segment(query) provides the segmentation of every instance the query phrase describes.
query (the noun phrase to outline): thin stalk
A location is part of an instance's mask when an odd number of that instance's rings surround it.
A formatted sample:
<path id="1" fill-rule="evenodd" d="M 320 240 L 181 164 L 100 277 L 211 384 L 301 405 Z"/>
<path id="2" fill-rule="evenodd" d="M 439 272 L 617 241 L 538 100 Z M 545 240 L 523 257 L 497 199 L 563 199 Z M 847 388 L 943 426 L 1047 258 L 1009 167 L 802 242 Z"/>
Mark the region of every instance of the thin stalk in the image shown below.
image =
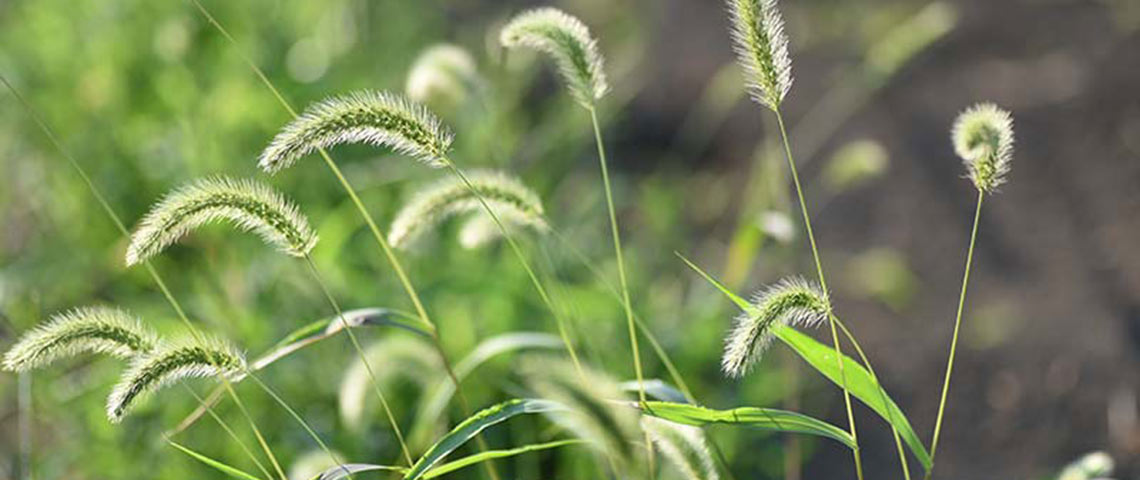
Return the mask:
<path id="1" fill-rule="evenodd" d="M 343 329 L 351 340 L 352 344 L 364 366 L 374 391 L 381 403 L 384 412 L 395 434 L 405 460 L 409 466 L 414 464 L 400 427 L 377 381 L 373 370 L 356 336 L 352 331 L 353 327 L 347 324 L 341 308 L 328 288 L 310 255 L 304 255 L 305 262 L 314 279 L 321 289 L 327 300 L 334 310 L 337 320 L 344 323 Z"/>
<path id="2" fill-rule="evenodd" d="M 254 463 L 261 472 L 268 478 L 272 478 L 273 476 L 253 453 L 240 439 L 228 424 L 223 421 L 214 411 L 200 395 L 184 382 L 180 381 L 180 383 L 186 390 L 193 397 L 206 409 L 206 413 L 218 423 L 228 435 L 232 439 L 237 443 L 239 447 Z M 168 438 L 172 435 L 164 434 L 164 437 Z"/>
<path id="3" fill-rule="evenodd" d="M 471 412 L 460 383 L 440 342 L 437 328 L 428 315 L 416 291 L 384 236 L 354 189 L 325 149 L 319 148 L 319 154 L 337 179 L 366 223 L 376 242 L 381 248 L 389 264 L 391 265 L 422 323 L 430 333 L 435 348 L 449 376 L 453 382 L 465 416 L 469 416 Z M 238 45 L 236 40 L 205 7 L 199 0 L 189 0 L 200 12 L 222 35 L 275 98 L 284 109 L 294 118 L 298 117 L 297 112 L 267 76 Z M 497 474 L 492 474 L 493 480 L 498 480 Z"/>
<path id="4" fill-rule="evenodd" d="M 874 369 L 859 343 L 851 332 L 839 318 L 835 316 L 835 321 L 847 338 L 855 348 L 863 364 L 868 370 L 879 391 L 881 399 L 885 405 L 887 398 L 886 393 L 878 379 Z M 910 471 L 901 439 L 896 427 L 895 428 L 893 413 L 889 413 L 889 422 L 896 445 L 897 452 L 900 460 L 900 464 L 903 471 L 905 480 L 910 480 Z"/>
<path id="5" fill-rule="evenodd" d="M 820 257 L 811 224 L 810 217 L 799 178 L 782 115 L 778 109 L 774 109 L 781 135 L 782 141 L 798 198 L 821 288 L 825 293 L 829 291 L 827 285 Z M 848 387 L 842 359 L 842 353 L 833 315 L 829 315 L 829 324 L 841 377 L 849 428 L 855 446 L 852 450 L 858 479 L 863 480 L 862 463 L 850 394 Z"/>
<path id="6" fill-rule="evenodd" d="M 445 164 L 465 185 L 467 189 L 473 193 L 498 228 L 514 254 L 526 272 L 532 284 L 538 293 L 541 299 L 555 318 L 561 338 L 576 370 L 580 380 L 585 383 L 586 378 L 576 351 L 570 338 L 564 317 L 554 305 L 552 299 L 518 244 L 513 235 L 505 226 L 496 212 L 488 204 L 484 195 L 476 189 L 464 172 L 450 159 L 445 159 Z"/>
<path id="7" fill-rule="evenodd" d="M 332 461 L 339 465 L 346 474 L 348 478 L 352 478 L 352 473 L 321 439 L 320 437 L 296 411 L 274 390 L 257 376 L 254 372 L 247 370 L 247 375 L 254 380 L 257 384 L 289 413 L 306 431 L 318 444 L 321 449 L 329 456 Z"/>
<path id="8" fill-rule="evenodd" d="M 129 237 L 129 231 L 122 220 L 110 205 L 101 191 L 94 183 L 86 171 L 64 147 L 38 112 L 30 103 L 4 76 L 0 74 L 0 80 L 13 94 L 53 145 L 76 171 L 109 218 L 124 237 Z M 157 270 L 148 261 L 143 263 L 150 276 L 159 287 L 167 301 L 177 313 L 180 319 L 198 342 L 202 343 L 201 334 L 189 319 L 183 309 L 170 292 Z M 272 451 L 268 446 L 255 423 L 236 394 L 225 375 L 218 375 L 228 393 L 238 406 L 257 438 L 260 445 L 275 467 L 282 480 L 287 480 Z"/>
<path id="9" fill-rule="evenodd" d="M 647 401 L 638 342 L 624 263 L 623 252 L 614 204 L 605 151 L 595 108 L 591 106 L 589 110 L 596 144 L 603 183 L 619 276 L 619 280 L 627 322 L 627 326 L 636 375 L 639 387 L 638 394 L 643 407 Z M 655 466 L 654 451 L 648 432 L 645 432 L 645 436 L 649 473 L 652 478 Z"/>
<path id="10" fill-rule="evenodd" d="M 984 197 L 984 191 L 979 189 L 978 196 L 967 256 L 965 269 L 957 311 L 951 345 L 936 423 L 931 446 L 931 468 L 927 471 L 925 479 L 930 480 L 932 472 L 941 429 L 954 361 L 960 326 L 966 297 L 969 278 Z"/>

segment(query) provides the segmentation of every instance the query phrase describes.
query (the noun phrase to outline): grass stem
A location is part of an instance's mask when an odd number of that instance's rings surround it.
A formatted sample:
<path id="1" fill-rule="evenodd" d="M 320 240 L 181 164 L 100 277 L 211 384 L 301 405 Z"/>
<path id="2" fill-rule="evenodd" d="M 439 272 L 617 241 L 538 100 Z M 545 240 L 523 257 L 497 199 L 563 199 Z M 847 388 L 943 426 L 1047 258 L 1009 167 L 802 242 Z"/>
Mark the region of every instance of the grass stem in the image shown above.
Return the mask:
<path id="1" fill-rule="evenodd" d="M 931 468 L 927 472 L 925 479 L 930 480 L 933 471 L 935 455 L 936 455 L 951 377 L 964 307 L 976 240 L 985 192 L 979 189 L 974 218 L 970 239 L 958 306 L 944 381 L 930 452 L 931 460 Z"/>

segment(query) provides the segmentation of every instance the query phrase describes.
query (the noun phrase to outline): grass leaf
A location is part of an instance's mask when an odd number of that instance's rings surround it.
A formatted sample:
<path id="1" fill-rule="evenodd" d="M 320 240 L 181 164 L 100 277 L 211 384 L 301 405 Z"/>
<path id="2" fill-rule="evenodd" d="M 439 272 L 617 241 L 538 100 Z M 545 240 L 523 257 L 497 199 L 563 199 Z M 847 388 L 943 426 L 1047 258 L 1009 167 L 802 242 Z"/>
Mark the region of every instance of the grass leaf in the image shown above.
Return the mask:
<path id="1" fill-rule="evenodd" d="M 685 404 L 666 402 L 648 402 L 642 410 L 644 414 L 681 424 L 693 426 L 701 426 L 713 424 L 728 424 L 784 432 L 810 434 L 833 439 L 853 449 L 855 444 L 850 434 L 843 430 L 826 422 L 801 414 L 784 410 L 750 407 L 743 407 L 726 410 L 718 410 Z"/>
<path id="2" fill-rule="evenodd" d="M 559 404 L 550 401 L 533 399 L 513 399 L 487 408 L 470 416 L 432 446 L 411 468 L 403 478 L 407 480 L 421 479 L 427 472 L 446 456 L 489 427 L 521 414 L 528 414 L 554 411 L 564 409 Z"/>
<path id="3" fill-rule="evenodd" d="M 562 440 L 538 444 L 531 444 L 515 448 L 500 450 L 490 450 L 466 457 L 441 465 L 430 470 L 421 477 L 426 480 L 433 478 L 473 465 L 489 460 L 514 456 L 525 453 L 571 445 L 584 444 L 586 440 L 574 439 Z"/>
<path id="4" fill-rule="evenodd" d="M 234 467 L 199 453 L 172 440 L 167 439 L 167 442 L 172 446 L 195 459 L 225 474 L 230 477 L 245 480 L 262 480 L 260 478 Z"/>
<path id="5" fill-rule="evenodd" d="M 376 471 L 405 472 L 407 469 L 403 467 L 397 467 L 384 465 L 355 463 L 331 467 L 320 475 L 316 480 L 337 480 L 348 477 L 352 474 L 361 472 Z"/>

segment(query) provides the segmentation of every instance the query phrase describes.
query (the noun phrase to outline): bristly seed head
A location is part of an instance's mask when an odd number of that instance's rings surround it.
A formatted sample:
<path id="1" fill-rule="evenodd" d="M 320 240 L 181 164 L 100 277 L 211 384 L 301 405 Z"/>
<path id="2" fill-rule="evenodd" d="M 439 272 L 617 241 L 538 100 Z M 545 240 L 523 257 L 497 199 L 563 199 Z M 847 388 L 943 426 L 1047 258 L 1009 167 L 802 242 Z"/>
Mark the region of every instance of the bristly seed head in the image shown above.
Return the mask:
<path id="1" fill-rule="evenodd" d="M 776 5 L 776 0 L 728 0 L 727 6 L 731 23 L 730 32 L 739 64 L 744 71 L 745 79 L 752 98 L 757 102 L 773 110 L 777 110 L 792 86 L 791 62 L 788 51 L 788 39 L 784 30 L 784 23 Z"/>
<path id="2" fill-rule="evenodd" d="M 58 359 L 88 352 L 106 354 L 120 358 L 124 358 L 148 352 L 154 348 L 157 342 L 157 336 L 143 325 L 134 317 L 120 309 L 102 306 L 78 308 L 53 316 L 49 321 L 24 334 L 21 338 L 5 355 L 3 365 L 5 370 L 18 372 L 42 367 Z"/>
<path id="3" fill-rule="evenodd" d="M 475 59 L 464 49 L 458 46 L 449 44 L 438 44 L 425 49 L 415 61 L 409 71 L 405 87 L 406 95 L 413 101 L 436 108 L 451 110 L 462 106 L 481 83 L 477 70 Z"/>
<path id="4" fill-rule="evenodd" d="M 657 449 L 673 464 L 685 480 L 719 480 L 719 475 L 709 451 L 706 441 L 705 433 L 701 428 L 677 423 L 646 415 L 641 417 L 641 426 Z"/>
<path id="5" fill-rule="evenodd" d="M 107 413 L 112 422 L 120 422 L 125 414 L 141 396 L 154 392 L 176 381 L 189 378 L 224 375 L 232 377 L 242 372 L 246 367 L 244 357 L 229 343 L 215 339 L 207 339 L 200 342 L 188 338 L 171 343 L 160 344 L 153 352 L 136 357 L 108 398 Z"/>
<path id="6" fill-rule="evenodd" d="M 553 57 L 575 100 L 584 107 L 593 108 L 594 102 L 600 99 L 608 92 L 609 88 L 604 71 L 604 62 L 595 39 L 591 35 L 587 26 L 577 18 L 555 8 L 545 7 L 524 12 L 514 17 L 502 30 L 500 36 L 501 43 L 507 48 L 528 47 L 541 51 Z"/>
<path id="7" fill-rule="evenodd" d="M 282 252 L 297 257 L 305 256 L 315 245 L 318 238 L 303 214 L 281 194 L 265 184 L 250 180 L 237 180 L 219 176 L 199 180 L 177 189 L 167 195 L 148 212 L 132 236 L 126 255 L 127 265 L 138 264 L 156 255 L 191 231 L 202 225 L 218 221 L 228 221 L 240 229 L 253 232 Z"/>
<path id="8" fill-rule="evenodd" d="M 991 103 L 982 103 L 969 108 L 958 116 L 952 130 L 952 138 L 956 154 L 964 161 L 970 178 L 979 190 L 986 193 L 991 193 L 1004 183 L 1010 168 L 1014 145 L 1014 134 L 1012 114 Z"/>
<path id="9" fill-rule="evenodd" d="M 752 308 L 738 316 L 734 327 L 726 339 L 724 355 L 722 359 L 722 370 L 728 377 L 741 377 L 759 360 L 773 337 L 775 328 L 779 326 L 795 326 L 812 327 L 827 319 L 831 309 L 828 296 L 815 284 L 799 278 L 791 278 L 782 281 L 756 294 L 752 300 Z"/>
<path id="10" fill-rule="evenodd" d="M 541 232 L 547 229 L 542 203 L 537 195 L 516 178 L 504 173 L 493 171 L 473 171 L 467 175 L 473 189 L 468 187 L 462 180 L 454 176 L 450 176 L 421 191 L 398 212 L 389 232 L 389 243 L 398 248 L 406 248 L 425 232 L 450 217 L 466 213 L 487 215 L 476 193 L 482 196 L 489 206 L 504 223 L 504 227 L 524 225 Z"/>
<path id="11" fill-rule="evenodd" d="M 417 159 L 433 167 L 443 167 L 453 139 L 452 134 L 435 115 L 422 106 L 393 93 L 366 90 L 330 98 L 309 107 L 297 118 L 284 127 L 259 157 L 259 167 L 272 174 L 291 166 L 301 158 L 317 150 L 348 143 L 363 143 L 391 148 L 400 153 Z"/>

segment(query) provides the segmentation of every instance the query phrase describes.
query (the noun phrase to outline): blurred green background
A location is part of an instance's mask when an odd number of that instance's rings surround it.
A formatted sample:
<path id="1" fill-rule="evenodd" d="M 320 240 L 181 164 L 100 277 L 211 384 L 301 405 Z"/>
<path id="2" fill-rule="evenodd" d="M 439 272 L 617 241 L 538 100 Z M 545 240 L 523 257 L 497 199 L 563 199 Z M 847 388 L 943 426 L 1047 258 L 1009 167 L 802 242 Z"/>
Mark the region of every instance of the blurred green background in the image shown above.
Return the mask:
<path id="1" fill-rule="evenodd" d="M 948 142 L 949 125 L 958 111 L 979 100 L 997 101 L 1016 115 L 1019 143 L 1010 184 L 987 205 L 938 469 L 948 478 L 1046 478 L 1084 451 L 1104 449 L 1117 458 L 1121 479 L 1140 473 L 1140 256 L 1133 245 L 1140 236 L 1140 61 L 1140 4 L 1134 0 L 804 0 L 782 2 L 791 38 L 796 83 L 785 108 L 838 305 L 893 395 L 925 439 L 933 423 L 973 205 L 972 189 Z M 457 133 L 456 162 L 514 172 L 541 194 L 557 233 L 528 241 L 528 250 L 555 288 L 587 361 L 623 381 L 633 377 L 621 305 L 581 260 L 588 259 L 612 282 L 617 280 L 588 120 L 536 56 L 500 50 L 497 29 L 528 1 L 202 1 L 236 37 L 235 48 L 189 2 L 126 0 L 0 1 L 0 73 L 26 96 L 129 224 L 165 191 L 192 179 L 218 173 L 266 179 L 300 203 L 322 236 L 313 256 L 345 307 L 409 308 L 407 299 L 333 176 L 314 158 L 270 179 L 256 169 L 256 156 L 289 117 L 241 58 L 248 54 L 296 107 L 359 88 L 405 91 L 413 64 L 426 48 L 451 43 L 470 53 L 476 67 L 463 81 L 420 93 Z M 736 312 L 673 255 L 680 251 L 745 292 L 790 274 L 812 271 L 769 114 L 745 98 L 733 61 L 721 1 L 565 0 L 555 4 L 585 20 L 599 39 L 614 90 L 601 107 L 636 306 L 701 402 L 714 407 L 783 406 L 845 424 L 840 392 L 779 347 L 744 381 L 729 381 L 719 374 L 721 339 Z M 122 305 L 165 333 L 182 329 L 145 272 L 123 267 L 124 242 L 75 173 L 6 89 L 0 104 L 0 348 L 56 311 L 96 303 Z M 0 374 L 0 478 L 180 478 L 217 475 L 165 445 L 159 436 L 194 408 L 194 400 L 175 390 L 160 393 L 119 426 L 108 424 L 102 406 L 122 364 L 103 359 L 64 362 L 31 375 Z M 256 357 L 299 326 L 331 314 L 301 263 L 266 250 L 252 237 L 213 227 L 191 236 L 155 263 L 194 319 Z M 500 244 L 465 250 L 456 239 L 457 221 L 403 257 L 455 360 L 486 339 L 513 331 L 556 332 L 555 327 L 511 253 Z M 357 360 L 343 337 L 335 337 L 277 363 L 262 374 L 335 448 L 351 461 L 389 462 L 397 451 L 375 405 L 353 405 L 341 390 Z M 850 473 L 850 454 L 834 444 L 752 431 L 717 429 L 713 432 L 738 478 L 836 478 Z M 443 175 L 381 150 L 347 146 L 332 153 L 383 227 L 414 190 Z M 390 330 L 361 330 L 376 354 L 401 423 L 411 423 L 438 371 L 417 357 L 417 337 Z M 300 471 L 316 445 L 264 392 L 241 384 L 240 391 L 282 460 Z M 516 479 L 580 478 L 594 474 L 583 454 L 556 450 L 501 463 Z M 520 392 L 514 357 L 506 355 L 478 369 L 464 385 L 474 405 L 485 406 Z M 857 412 L 869 479 L 898 475 L 891 433 L 868 409 Z M 214 424 L 204 420 L 178 437 L 183 443 L 236 465 L 249 466 Z M 488 435 L 496 447 L 550 436 L 544 420 L 523 419 Z M 669 379 L 660 361 L 645 348 L 647 377 Z M 237 419 L 233 405 L 222 403 L 221 414 Z M 454 478 L 481 476 L 474 468 Z"/>

